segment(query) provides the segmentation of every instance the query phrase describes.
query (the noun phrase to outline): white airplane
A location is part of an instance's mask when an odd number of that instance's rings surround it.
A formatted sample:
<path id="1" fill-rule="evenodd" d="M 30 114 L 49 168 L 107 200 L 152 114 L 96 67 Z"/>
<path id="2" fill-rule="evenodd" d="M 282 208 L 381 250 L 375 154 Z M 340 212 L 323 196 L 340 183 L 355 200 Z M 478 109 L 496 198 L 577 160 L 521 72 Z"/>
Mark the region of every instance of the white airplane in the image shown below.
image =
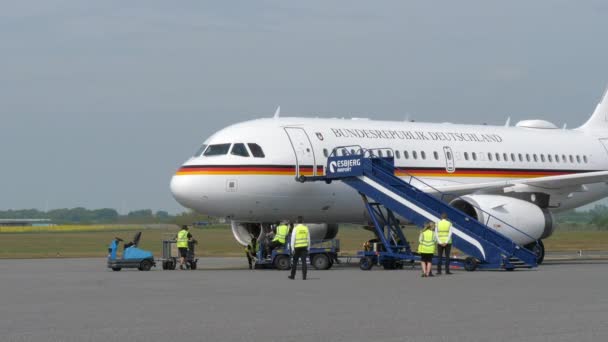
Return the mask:
<path id="1" fill-rule="evenodd" d="M 253 235 L 259 235 L 269 229 L 271 223 L 284 219 L 295 219 L 301 215 L 308 224 L 314 239 L 335 237 L 340 223 L 368 223 L 369 219 L 363 203 L 355 190 L 340 182 L 299 183 L 294 179 L 300 176 L 323 175 L 329 155 L 335 147 L 358 145 L 394 157 L 397 176 L 416 176 L 430 186 L 419 184 L 422 190 L 433 193 L 441 192 L 457 196 L 450 204 L 483 222 L 487 212 L 525 232 L 529 237 L 497 224 L 491 226 L 523 246 L 550 236 L 555 229 L 554 213 L 578 207 L 608 196 L 608 133 L 608 96 L 606 92 L 588 121 L 576 129 L 560 128 L 545 120 L 526 120 L 511 126 L 469 125 L 445 123 L 422 123 L 360 119 L 282 118 L 279 108 L 273 117 L 239 123 L 221 130 L 209 137 L 195 155 L 184 163 L 172 178 L 170 188 L 175 199 L 182 205 L 204 214 L 229 219 L 235 239 L 245 246 Z M 539 257 L 545 253 L 542 243 Z M 337 154 L 350 152 L 337 149 Z"/>

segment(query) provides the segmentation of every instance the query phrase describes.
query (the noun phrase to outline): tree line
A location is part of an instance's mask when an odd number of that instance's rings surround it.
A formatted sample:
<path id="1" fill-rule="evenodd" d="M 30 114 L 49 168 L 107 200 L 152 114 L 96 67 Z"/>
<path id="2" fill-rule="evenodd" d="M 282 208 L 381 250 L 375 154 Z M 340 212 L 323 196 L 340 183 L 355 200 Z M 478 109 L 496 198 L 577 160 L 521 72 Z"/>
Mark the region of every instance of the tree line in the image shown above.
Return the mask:
<path id="1" fill-rule="evenodd" d="M 119 214 L 117 210 L 109 208 L 96 209 L 92 210 L 81 207 L 75 208 L 67 208 L 50 210 L 46 212 L 35 209 L 7 210 L 0 211 L 0 219 L 50 219 L 53 224 L 141 224 L 145 223 L 186 224 L 191 224 L 194 222 L 207 222 L 212 223 L 218 221 L 208 216 L 188 211 L 173 215 L 163 210 L 154 211 L 150 209 L 143 209 L 131 211 L 124 215 Z"/>
<path id="2" fill-rule="evenodd" d="M 92 210 L 81 207 L 73 208 L 54 209 L 46 212 L 35 209 L 7 210 L 0 211 L 0 219 L 49 219 L 55 224 L 135 224 L 154 223 L 177 224 L 208 223 L 218 223 L 217 219 L 191 211 L 187 211 L 173 215 L 163 210 L 154 211 L 150 209 L 143 209 L 131 211 L 123 215 L 119 214 L 117 210 L 109 208 L 96 209 Z M 566 224 L 571 226 L 583 228 L 587 227 L 602 230 L 608 230 L 608 206 L 599 204 L 587 211 L 571 210 L 556 215 L 558 224 Z"/>

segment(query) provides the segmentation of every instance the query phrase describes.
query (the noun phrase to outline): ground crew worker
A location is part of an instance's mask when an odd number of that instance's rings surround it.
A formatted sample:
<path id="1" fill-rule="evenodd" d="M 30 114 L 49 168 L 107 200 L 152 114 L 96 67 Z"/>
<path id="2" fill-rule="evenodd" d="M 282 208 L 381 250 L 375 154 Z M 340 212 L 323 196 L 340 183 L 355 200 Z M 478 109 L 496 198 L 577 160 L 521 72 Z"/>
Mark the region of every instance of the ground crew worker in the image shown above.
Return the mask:
<path id="1" fill-rule="evenodd" d="M 179 251 L 180 259 L 180 269 L 184 271 L 186 263 L 186 259 L 188 252 L 188 242 L 192 239 L 192 235 L 188 231 L 188 225 L 182 225 L 181 229 L 177 235 L 177 247 Z"/>
<path id="2" fill-rule="evenodd" d="M 274 237 L 267 249 L 267 255 L 271 255 L 269 254 L 276 248 L 282 247 L 285 245 L 289 229 L 288 225 L 288 221 L 282 221 L 276 228 L 276 232 Z"/>
<path id="3" fill-rule="evenodd" d="M 432 223 L 428 222 L 424 227 L 419 236 L 419 240 L 418 251 L 421 257 L 422 277 L 431 277 L 433 276 L 431 272 L 432 264 L 432 259 L 435 252 L 436 246 L 436 238 Z"/>
<path id="4" fill-rule="evenodd" d="M 436 224 L 435 232 L 437 239 L 438 262 L 437 263 L 437 274 L 442 274 L 442 256 L 445 252 L 445 264 L 446 274 L 452 274 L 450 271 L 450 257 L 452 242 L 452 226 L 451 222 L 447 218 L 447 214 L 443 213 L 441 216 L 441 220 Z"/>
<path id="5" fill-rule="evenodd" d="M 254 237 L 252 237 L 250 243 L 246 246 L 245 250 L 246 256 L 248 260 L 249 269 L 252 270 L 256 261 L 257 253 L 257 239 Z"/>
<path id="6" fill-rule="evenodd" d="M 299 258 L 302 262 L 302 279 L 306 281 L 307 271 L 307 261 L 308 253 L 310 245 L 310 236 L 308 227 L 302 223 L 302 218 L 298 216 L 298 224 L 294 228 L 292 232 L 291 237 L 290 246 L 293 257 L 291 269 L 291 274 L 288 279 L 295 279 L 295 276 Z"/>

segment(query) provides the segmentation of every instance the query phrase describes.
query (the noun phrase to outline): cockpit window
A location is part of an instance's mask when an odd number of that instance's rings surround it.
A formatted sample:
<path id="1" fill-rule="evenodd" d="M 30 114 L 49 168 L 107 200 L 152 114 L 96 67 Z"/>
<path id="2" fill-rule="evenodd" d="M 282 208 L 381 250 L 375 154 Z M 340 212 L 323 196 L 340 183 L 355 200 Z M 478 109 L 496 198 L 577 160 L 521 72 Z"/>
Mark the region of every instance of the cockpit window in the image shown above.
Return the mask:
<path id="1" fill-rule="evenodd" d="M 235 143 L 232 148 L 231 153 L 231 155 L 233 155 L 245 157 L 249 157 L 249 153 L 243 143 Z"/>
<path id="2" fill-rule="evenodd" d="M 198 157 L 202 155 L 202 154 L 205 150 L 207 146 L 206 144 L 203 144 L 196 152 L 194 156 L 194 157 Z"/>
<path id="3" fill-rule="evenodd" d="M 229 144 L 219 144 L 209 145 L 205 152 L 204 151 L 204 156 L 211 156 L 226 155 L 228 152 L 230 148 L 231 144 L 227 143 Z"/>
<path id="4" fill-rule="evenodd" d="M 254 143 L 249 143 L 247 144 L 253 156 L 257 158 L 264 158 L 265 156 L 265 155 L 262 149 L 258 144 Z"/>

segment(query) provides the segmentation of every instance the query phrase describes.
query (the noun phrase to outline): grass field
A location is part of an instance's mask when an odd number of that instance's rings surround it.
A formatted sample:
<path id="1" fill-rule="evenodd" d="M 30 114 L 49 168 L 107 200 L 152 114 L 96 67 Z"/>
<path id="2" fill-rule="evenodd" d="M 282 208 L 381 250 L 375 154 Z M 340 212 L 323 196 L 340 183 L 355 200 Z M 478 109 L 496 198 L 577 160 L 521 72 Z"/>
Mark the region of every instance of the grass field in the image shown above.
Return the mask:
<path id="1" fill-rule="evenodd" d="M 0 232 L 0 258 L 45 258 L 68 257 L 105 257 L 107 253 L 107 246 L 116 235 L 129 242 L 135 232 L 141 230 L 143 233 L 140 247 L 152 251 L 156 257 L 160 256 L 162 239 L 167 235 L 177 234 L 177 228 L 162 226 L 157 226 L 145 228 L 130 226 L 106 226 L 102 229 L 98 226 L 79 226 L 75 228 L 50 231 L 40 230 L 34 230 L 19 232 Z M 190 230 L 199 243 L 197 250 L 197 256 L 243 256 L 243 248 L 236 243 L 228 226 L 221 225 L 202 228 L 194 228 Z M 544 241 L 547 251 L 608 250 L 608 231 L 558 231 L 551 237 Z M 341 242 L 341 246 L 343 254 L 352 254 L 361 248 L 362 243 L 373 237 L 372 233 L 358 228 L 341 229 L 338 237 Z M 417 241 L 417 230 L 412 228 L 404 230 L 409 241 Z"/>

